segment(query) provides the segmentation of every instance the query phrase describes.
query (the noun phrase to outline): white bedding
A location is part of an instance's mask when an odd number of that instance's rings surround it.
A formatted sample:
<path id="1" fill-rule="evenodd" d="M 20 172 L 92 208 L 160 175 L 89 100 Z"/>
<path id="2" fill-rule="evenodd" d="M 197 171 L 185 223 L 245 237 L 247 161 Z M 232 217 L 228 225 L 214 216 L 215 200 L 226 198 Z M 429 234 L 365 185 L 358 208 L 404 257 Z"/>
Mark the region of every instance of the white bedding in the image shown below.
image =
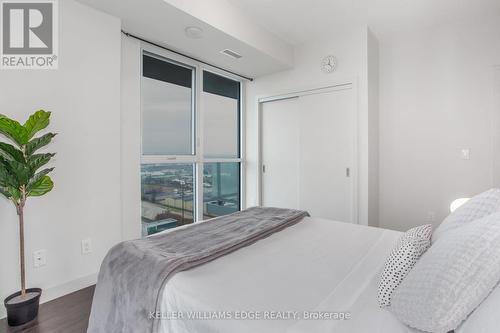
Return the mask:
<path id="1" fill-rule="evenodd" d="M 389 311 L 378 308 L 377 299 L 378 279 L 386 257 L 401 233 L 394 231 L 307 217 L 306 220 L 247 247 L 196 268 L 176 274 L 166 285 L 161 302 L 162 315 L 169 318 L 161 321 L 160 333 L 257 332 L 261 333 L 336 332 L 405 333 L 418 331 L 405 327 Z M 481 332 L 477 321 L 487 322 L 489 327 L 498 327 L 500 320 L 485 320 L 494 308 L 491 304 L 485 314 L 474 314 L 457 333 Z M 303 320 L 304 310 L 307 314 L 323 312 L 349 313 L 351 318 L 347 320 Z M 274 320 L 264 319 L 209 319 L 213 315 L 224 316 L 290 316 L 289 319 Z M 188 319 L 189 315 L 200 315 L 207 319 Z M 480 318 L 475 322 L 469 323 L 474 315 Z"/>

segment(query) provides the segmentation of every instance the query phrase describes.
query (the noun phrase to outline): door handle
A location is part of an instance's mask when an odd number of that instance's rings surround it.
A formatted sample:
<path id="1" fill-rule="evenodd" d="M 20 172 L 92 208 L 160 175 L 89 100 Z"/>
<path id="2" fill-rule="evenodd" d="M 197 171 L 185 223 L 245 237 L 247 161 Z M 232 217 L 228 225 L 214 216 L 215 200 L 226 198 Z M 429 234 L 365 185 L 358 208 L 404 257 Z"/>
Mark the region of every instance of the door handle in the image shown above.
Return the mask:
<path id="1" fill-rule="evenodd" d="M 346 177 L 350 177 L 350 168 L 346 168 Z"/>

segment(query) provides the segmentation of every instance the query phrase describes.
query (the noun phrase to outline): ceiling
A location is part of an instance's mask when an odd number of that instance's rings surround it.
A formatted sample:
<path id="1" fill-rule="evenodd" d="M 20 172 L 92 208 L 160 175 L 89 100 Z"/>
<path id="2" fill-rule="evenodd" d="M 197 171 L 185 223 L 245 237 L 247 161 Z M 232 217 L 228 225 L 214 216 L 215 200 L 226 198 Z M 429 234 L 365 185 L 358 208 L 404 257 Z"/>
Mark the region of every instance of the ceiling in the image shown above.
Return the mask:
<path id="1" fill-rule="evenodd" d="M 389 38 L 400 33 L 405 33 L 424 28 L 428 28 L 441 23 L 481 19 L 485 17 L 496 15 L 500 20 L 500 0 L 228 0 L 232 5 L 241 9 L 253 20 L 269 31 L 293 45 L 298 45 L 313 39 L 317 39 L 331 32 L 335 32 L 362 24 L 366 24 L 372 29 L 379 39 Z"/>
<path id="2" fill-rule="evenodd" d="M 121 29 L 129 33 L 160 45 L 245 76 L 252 77 L 257 77 L 292 67 L 293 51 L 292 47 L 264 29 L 260 28 L 255 30 L 255 22 L 243 22 L 242 18 L 234 22 L 230 20 L 223 20 L 227 17 L 234 17 L 239 11 L 232 15 L 224 10 L 228 7 L 234 7 L 225 2 L 217 3 L 213 0 L 211 8 L 224 17 L 219 16 L 204 18 L 203 12 L 196 17 L 185 8 L 180 8 L 164 0 L 77 0 L 80 2 L 121 19 Z M 195 39 L 186 37 L 185 28 L 191 26 L 200 27 L 203 31 L 203 38 Z M 181 0 L 180 4 L 186 4 L 193 5 L 187 8 L 204 9 L 204 3 L 193 0 Z M 229 49 L 243 56 L 239 59 L 233 59 L 220 52 L 225 49 Z M 254 39 L 234 34 L 242 29 Z M 221 27 L 216 23 L 231 23 Z M 273 46 L 279 46 L 276 50 Z"/>
<path id="3" fill-rule="evenodd" d="M 123 30 L 159 44 L 231 71 L 251 77 L 257 77 L 291 68 L 293 63 L 294 46 L 342 32 L 363 25 L 368 25 L 381 42 L 394 36 L 403 36 L 407 33 L 445 23 L 478 20 L 494 17 L 500 20 L 500 0 L 77 0 L 85 4 L 120 18 Z M 184 29 L 190 26 L 195 26 L 203 29 L 203 39 L 191 39 L 186 36 Z M 242 55 L 241 59 L 233 59 L 219 52 L 226 48 Z"/>

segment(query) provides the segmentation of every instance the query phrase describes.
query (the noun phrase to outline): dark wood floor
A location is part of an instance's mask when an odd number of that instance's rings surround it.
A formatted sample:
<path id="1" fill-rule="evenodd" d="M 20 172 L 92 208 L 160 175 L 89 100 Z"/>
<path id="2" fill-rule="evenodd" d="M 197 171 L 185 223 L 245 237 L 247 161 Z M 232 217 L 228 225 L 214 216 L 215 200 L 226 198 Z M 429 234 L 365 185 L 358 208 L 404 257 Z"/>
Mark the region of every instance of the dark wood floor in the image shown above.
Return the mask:
<path id="1" fill-rule="evenodd" d="M 5 319 L 0 320 L 0 333 L 20 333 L 18 332 L 29 333 L 85 333 L 87 328 L 93 294 L 94 292 L 94 286 L 89 287 L 40 305 L 38 318 L 24 325 L 16 327 L 9 327 Z"/>

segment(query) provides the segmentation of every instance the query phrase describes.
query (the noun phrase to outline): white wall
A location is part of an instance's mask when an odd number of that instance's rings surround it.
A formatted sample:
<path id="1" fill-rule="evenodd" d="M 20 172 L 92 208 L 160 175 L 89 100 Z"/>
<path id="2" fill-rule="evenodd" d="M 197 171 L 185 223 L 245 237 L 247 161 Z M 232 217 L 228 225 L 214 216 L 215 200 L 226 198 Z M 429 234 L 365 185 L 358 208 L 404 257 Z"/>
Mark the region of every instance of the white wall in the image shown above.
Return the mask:
<path id="1" fill-rule="evenodd" d="M 246 180 L 247 188 L 246 192 L 247 206 L 257 205 L 258 179 L 258 148 L 257 139 L 258 131 L 256 101 L 258 97 L 275 95 L 292 91 L 328 85 L 355 81 L 358 93 L 358 125 L 363 134 L 359 139 L 359 155 L 364 157 L 360 160 L 359 181 L 359 222 L 363 224 L 370 224 L 368 210 L 368 126 L 368 103 L 367 82 L 368 78 L 367 49 L 367 27 L 362 27 L 337 35 L 331 34 L 328 39 L 315 40 L 296 48 L 294 55 L 294 68 L 283 72 L 258 78 L 253 82 L 246 84 L 246 155 L 247 167 Z M 337 59 L 339 67 L 331 74 L 324 74 L 320 68 L 321 61 L 323 57 L 332 53 Z"/>
<path id="2" fill-rule="evenodd" d="M 122 200 L 122 208 L 123 240 L 133 239 L 141 237 L 141 201 L 140 178 L 141 134 L 141 75 L 142 53 L 140 43 L 136 40 L 122 35 L 121 72 L 121 168 Z"/>
<path id="3" fill-rule="evenodd" d="M 369 189 L 368 194 L 368 215 L 371 226 L 379 226 L 379 41 L 372 32 L 368 28 L 367 32 L 366 51 L 366 68 L 367 82 L 368 86 L 366 91 L 367 95 L 368 122 L 367 127 L 368 138 L 367 138 L 369 151 L 367 155 L 368 159 L 368 184 Z"/>
<path id="4" fill-rule="evenodd" d="M 26 207 L 26 232 L 27 282 L 29 287 L 42 287 L 45 291 L 44 300 L 84 286 L 93 282 L 101 261 L 110 247 L 121 240 L 120 205 L 120 26 L 119 20 L 70 0 L 59 1 L 60 29 L 60 57 L 58 70 L 0 71 L 0 112 L 23 121 L 35 110 L 42 108 L 53 112 L 50 130 L 59 133 L 48 151 L 58 152 L 53 164 L 56 168 L 53 174 L 55 189 L 46 196 L 29 200 Z M 18 228 L 14 206 L 2 197 L 0 203 L 0 254 L 1 258 L 0 299 L 20 289 L 18 255 Z M 39 249 L 47 249 L 47 265 L 37 269 L 33 268 L 32 252 Z M 81 255 L 81 241 L 85 238 L 92 238 L 93 252 L 86 256 Z"/>
<path id="5" fill-rule="evenodd" d="M 435 226 L 447 215 L 450 202 L 458 197 L 469 196 L 492 187 L 492 136 L 491 127 L 493 65 L 500 65 L 500 20 L 440 26 L 406 36 L 380 44 L 380 226 L 401 230 L 425 223 L 428 212 L 436 212 Z M 471 160 L 460 159 L 460 148 L 471 148 Z"/>
<path id="6" fill-rule="evenodd" d="M 493 82 L 492 89 L 492 95 L 493 99 L 492 108 L 491 126 L 492 130 L 493 156 L 493 184 L 498 187 L 500 187 L 500 130 L 494 130 L 500 128 L 500 65 L 497 66 L 495 66 L 492 77 Z"/>

